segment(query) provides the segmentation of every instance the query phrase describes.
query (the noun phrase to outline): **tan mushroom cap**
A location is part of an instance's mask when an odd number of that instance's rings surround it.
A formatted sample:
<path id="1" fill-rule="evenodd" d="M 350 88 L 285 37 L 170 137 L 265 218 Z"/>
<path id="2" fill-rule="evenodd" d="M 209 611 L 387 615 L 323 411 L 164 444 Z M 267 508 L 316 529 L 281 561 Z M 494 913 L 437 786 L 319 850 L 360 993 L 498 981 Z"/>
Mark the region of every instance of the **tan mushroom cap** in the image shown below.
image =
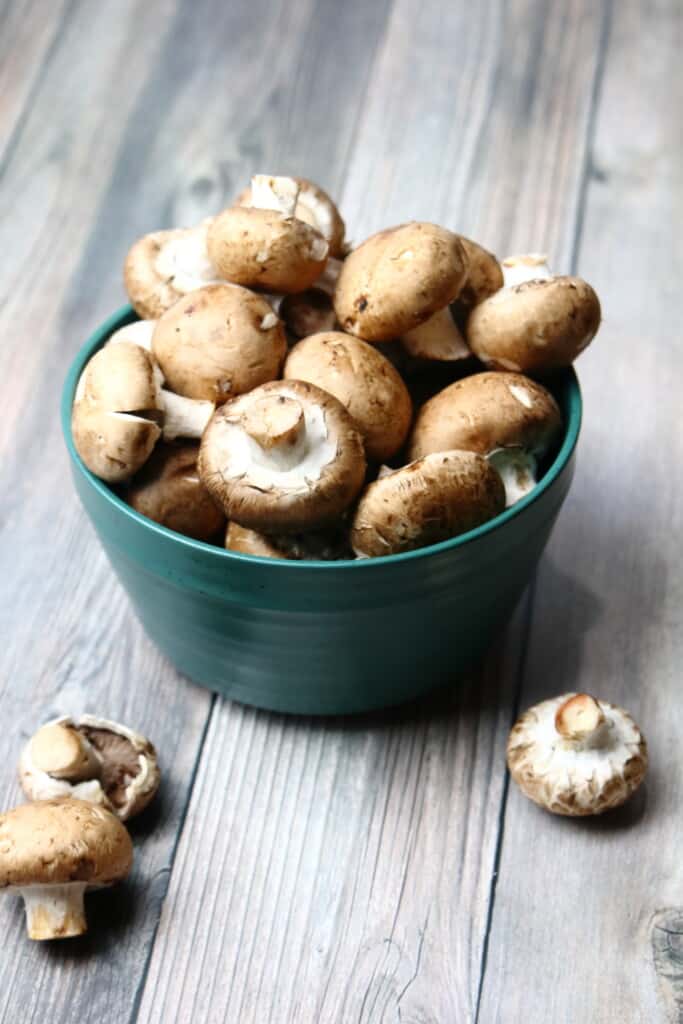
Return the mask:
<path id="1" fill-rule="evenodd" d="M 505 493 L 500 477 L 482 456 L 472 452 L 450 451 L 430 455 L 380 478 L 366 488 L 357 507 L 351 530 L 351 543 L 356 554 L 363 557 L 375 557 L 409 551 L 455 537 L 479 526 L 503 511 L 505 504 Z"/>
<path id="2" fill-rule="evenodd" d="M 306 532 L 334 521 L 350 505 L 363 484 L 366 466 L 362 439 L 349 414 L 336 398 L 313 385 L 299 381 L 274 381 L 229 402 L 217 410 L 202 438 L 198 465 L 201 480 L 226 513 L 227 518 L 252 529 L 274 533 Z M 269 414 L 279 406 L 286 408 L 290 428 L 281 431 L 277 416 Z M 290 413 L 292 404 L 300 411 L 292 431 Z"/>
<path id="3" fill-rule="evenodd" d="M 239 553 L 283 560 L 286 556 L 267 535 L 242 526 L 234 522 L 230 522 L 227 527 L 225 538 L 225 548 Z"/>
<path id="4" fill-rule="evenodd" d="M 298 184 L 300 190 L 297 199 L 294 214 L 296 218 L 305 222 L 318 231 L 328 241 L 330 257 L 342 258 L 344 254 L 345 225 L 336 205 L 327 192 L 318 185 L 306 178 L 294 177 L 294 181 Z M 236 206 L 252 207 L 252 191 L 250 185 L 240 193 L 235 202 Z"/>
<path id="5" fill-rule="evenodd" d="M 283 293 L 300 292 L 309 288 L 324 269 L 329 249 L 327 242 L 317 230 L 298 218 L 286 216 L 276 210 L 247 207 L 233 207 L 225 210 L 215 218 L 208 232 L 208 247 L 210 258 L 222 276 L 240 285 Z"/>
<path id="6" fill-rule="evenodd" d="M 540 457 L 558 436 L 562 423 L 560 411 L 554 398 L 543 386 L 519 374 L 503 372 L 484 372 L 456 381 L 427 401 L 418 412 L 408 445 L 409 459 L 419 459 L 431 453 L 455 448 L 477 452 L 485 456 L 499 448 L 520 447 Z"/>
<path id="7" fill-rule="evenodd" d="M 159 443 L 143 468 L 136 475 L 126 492 L 126 500 L 137 512 L 175 532 L 198 540 L 210 542 L 226 524 L 224 516 L 200 481 L 196 465 L 199 451 L 199 443 Z"/>
<path id="8" fill-rule="evenodd" d="M 501 289 L 474 308 L 467 322 L 467 338 L 469 346 L 479 359 L 492 368 L 529 373 L 539 373 L 567 366 L 587 347 L 599 328 L 601 317 L 600 304 L 597 295 L 588 283 L 577 277 L 558 276 L 545 279 L 537 279 Z"/>
<path id="9" fill-rule="evenodd" d="M 376 233 L 350 253 L 342 265 L 334 297 L 334 304 L 338 320 L 344 330 L 368 341 L 382 341 L 400 336 L 424 322 L 458 296 L 467 277 L 467 258 L 459 237 L 450 231 L 430 223 L 412 222 Z"/>
<path id="10" fill-rule="evenodd" d="M 598 814 L 623 804 L 641 784 L 647 768 L 647 746 L 641 731 L 628 713 L 618 706 L 585 694 L 570 693 L 536 704 L 520 717 L 510 733 L 507 749 L 508 766 L 512 777 L 527 797 L 553 813 L 570 816 L 581 816 Z"/>
<path id="11" fill-rule="evenodd" d="M 326 560 L 353 559 L 353 553 L 349 544 L 348 531 L 341 525 L 324 530 L 301 534 L 271 536 L 243 527 L 231 521 L 226 532 L 225 543 L 226 549 L 242 553 L 282 560 Z"/>
<path id="12" fill-rule="evenodd" d="M 124 265 L 124 284 L 131 303 L 141 319 L 157 319 L 183 295 L 214 280 L 219 276 L 209 260 L 206 245 L 208 222 L 193 228 L 156 231 L 141 238 L 129 250 Z"/>
<path id="13" fill-rule="evenodd" d="M 390 459 L 403 445 L 409 430 L 412 416 L 412 402 L 408 391 L 400 375 L 387 358 L 371 345 L 341 332 L 323 332 L 311 336 L 297 343 L 286 358 L 283 374 L 285 379 L 304 380 L 316 385 L 336 397 L 348 410 L 364 438 L 367 456 L 370 460 L 380 462 Z"/>
<path id="14" fill-rule="evenodd" d="M 466 255 L 468 266 L 467 278 L 456 300 L 459 311 L 467 313 L 474 307 L 503 287 L 504 281 L 503 271 L 499 262 L 493 254 L 482 246 L 470 239 L 463 236 L 459 236 Z"/>
<path id="15" fill-rule="evenodd" d="M 180 395 L 219 403 L 277 377 L 286 352 L 286 342 L 283 325 L 264 298 L 236 285 L 223 284 L 208 286 L 183 297 L 159 319 L 153 337 L 153 351 L 170 389 Z"/>

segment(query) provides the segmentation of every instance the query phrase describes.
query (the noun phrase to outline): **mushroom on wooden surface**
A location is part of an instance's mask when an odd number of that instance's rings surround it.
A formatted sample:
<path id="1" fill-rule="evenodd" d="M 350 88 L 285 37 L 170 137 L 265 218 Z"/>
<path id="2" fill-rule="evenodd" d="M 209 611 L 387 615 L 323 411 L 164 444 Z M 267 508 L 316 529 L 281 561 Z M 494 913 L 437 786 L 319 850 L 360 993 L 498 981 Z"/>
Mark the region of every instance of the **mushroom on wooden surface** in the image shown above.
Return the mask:
<path id="1" fill-rule="evenodd" d="M 409 459 L 418 459 L 428 454 L 457 448 L 477 452 L 487 457 L 501 475 L 506 488 L 506 505 L 512 505 L 536 485 L 538 460 L 547 452 L 561 431 L 561 413 L 554 398 L 546 388 L 523 375 L 504 372 L 482 372 L 455 382 L 427 401 L 418 412 L 408 444 Z"/>
<path id="2" fill-rule="evenodd" d="M 355 498 L 363 484 L 366 467 L 362 438 L 348 412 L 338 400 L 323 390 L 305 382 L 288 380 L 272 382 L 230 401 L 217 410 L 203 436 L 198 464 L 201 480 L 226 513 L 227 518 L 252 529 L 277 533 L 307 532 L 335 521 Z"/>
<path id="3" fill-rule="evenodd" d="M 142 735 L 119 723 L 91 715 L 83 715 L 77 718 L 63 716 L 41 727 L 23 748 L 19 764 L 19 775 L 22 788 L 29 799 L 38 800 L 71 796 L 104 806 L 123 820 L 141 812 L 156 794 L 161 779 L 155 747 Z"/>
<path id="4" fill-rule="evenodd" d="M 118 818 L 104 807 L 73 798 L 40 800 L 22 805 L 0 815 L 0 890 L 17 890 L 24 899 L 28 937 L 37 940 L 59 939 L 81 935 L 87 930 L 83 896 L 88 889 L 108 886 L 126 877 L 132 865 L 133 849 L 129 834 Z"/>
<path id="5" fill-rule="evenodd" d="M 150 319 L 157 318 L 174 304 L 180 297 L 205 285 L 220 280 L 220 276 L 209 259 L 207 248 L 207 234 L 210 221 L 206 221 L 194 228 L 166 230 L 151 233 L 138 240 L 128 252 L 124 266 L 124 283 L 131 303 L 140 317 Z"/>
<path id="6" fill-rule="evenodd" d="M 569 693 L 540 703 L 527 710 L 517 721 L 510 734 L 507 747 L 508 766 L 512 777 L 527 797 L 553 813 L 569 816 L 582 816 L 598 814 L 623 804 L 641 784 L 647 768 L 647 746 L 641 731 L 629 714 L 618 706 L 584 693 Z"/>
<path id="7" fill-rule="evenodd" d="M 327 192 L 318 185 L 308 179 L 300 177 L 294 177 L 288 180 L 294 181 L 298 187 L 293 215 L 298 219 L 308 224 L 319 232 L 328 243 L 330 257 L 341 259 L 345 252 L 345 225 L 337 206 Z M 249 207 L 254 206 L 252 186 L 248 186 L 237 198 L 235 205 Z"/>

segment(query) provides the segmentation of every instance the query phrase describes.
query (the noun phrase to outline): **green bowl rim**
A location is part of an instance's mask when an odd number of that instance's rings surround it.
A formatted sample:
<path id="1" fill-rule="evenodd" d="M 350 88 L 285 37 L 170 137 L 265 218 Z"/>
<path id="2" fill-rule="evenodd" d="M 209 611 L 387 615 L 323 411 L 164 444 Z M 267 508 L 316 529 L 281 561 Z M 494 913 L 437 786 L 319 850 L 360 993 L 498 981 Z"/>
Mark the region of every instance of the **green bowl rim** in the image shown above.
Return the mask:
<path id="1" fill-rule="evenodd" d="M 573 367 L 561 371 L 568 385 L 569 413 L 563 442 L 554 460 L 533 490 L 516 504 L 488 522 L 457 537 L 409 552 L 366 559 L 326 561 L 316 560 L 281 560 L 235 552 L 189 538 L 158 524 L 135 511 L 113 492 L 111 488 L 88 470 L 75 449 L 71 431 L 71 408 L 78 379 L 87 360 L 113 331 L 137 318 L 132 307 L 127 304 L 110 316 L 90 336 L 73 359 L 64 382 L 61 401 L 61 424 L 66 445 L 73 463 L 96 491 L 122 514 L 142 527 L 191 550 L 212 555 L 227 562 L 234 561 L 244 564 L 268 565 L 275 571 L 298 571 L 312 569 L 331 571 L 341 569 L 366 572 L 378 571 L 385 566 L 419 560 L 463 547 L 502 527 L 520 515 L 549 489 L 568 463 L 577 444 L 582 420 L 582 401 L 579 383 Z"/>

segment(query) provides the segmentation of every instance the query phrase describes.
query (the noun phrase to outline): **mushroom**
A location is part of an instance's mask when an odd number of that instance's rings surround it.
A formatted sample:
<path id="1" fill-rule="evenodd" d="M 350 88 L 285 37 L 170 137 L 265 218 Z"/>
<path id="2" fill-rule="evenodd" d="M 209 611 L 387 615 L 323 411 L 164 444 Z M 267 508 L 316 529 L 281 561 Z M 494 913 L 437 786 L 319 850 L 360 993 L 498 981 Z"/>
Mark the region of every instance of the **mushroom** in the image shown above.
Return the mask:
<path id="1" fill-rule="evenodd" d="M 460 240 L 466 255 L 468 267 L 467 278 L 455 302 L 456 312 L 456 318 L 459 323 L 464 323 L 470 310 L 504 286 L 504 269 L 492 253 L 471 239 L 460 235 Z"/>
<path id="2" fill-rule="evenodd" d="M 126 500 L 139 513 L 173 531 L 201 541 L 211 542 L 224 527 L 225 517 L 199 480 L 196 464 L 199 450 L 198 443 L 187 442 L 171 444 L 159 443 L 143 468 L 137 473 L 126 494 Z"/>
<path id="3" fill-rule="evenodd" d="M 467 259 L 459 237 L 450 231 L 429 223 L 413 222 L 379 232 L 366 240 L 344 260 L 333 299 L 338 320 L 345 331 L 371 342 L 381 341 L 402 336 L 422 324 L 453 301 L 461 291 L 467 275 Z"/>
<path id="4" fill-rule="evenodd" d="M 542 373 L 570 365 L 589 344 L 600 326 L 601 314 L 599 299 L 590 285 L 581 278 L 568 276 L 552 276 L 547 268 L 545 255 L 532 254 L 527 256 L 511 257 L 503 261 L 505 286 L 476 306 L 472 311 L 467 322 L 467 343 L 476 356 L 490 368 L 527 373 Z"/>
<path id="5" fill-rule="evenodd" d="M 332 299 L 342 264 L 340 260 L 330 258 L 323 272 L 316 281 L 315 286 L 303 292 L 284 296 L 278 308 L 279 313 L 287 328 L 295 337 L 302 338 L 314 334 L 337 329 L 337 322 Z"/>
<path id="6" fill-rule="evenodd" d="M 225 511 L 227 518 L 247 527 L 273 533 L 307 532 L 335 521 L 351 503 L 362 487 L 366 468 L 362 439 L 347 411 L 336 398 L 311 384 L 299 381 L 276 381 L 262 386 L 221 406 L 214 415 L 202 439 L 198 464 L 200 479 Z"/>
<path id="7" fill-rule="evenodd" d="M 87 928 L 84 906 L 84 894 L 87 890 L 111 885 L 127 876 L 133 862 L 133 848 L 129 834 L 119 820 L 106 809 L 80 800 L 67 798 L 47 800 L 22 805 L 0 815 L 0 889 L 18 890 L 24 901 L 29 939 L 40 940 L 74 937 L 85 933 Z"/>
<path id="8" fill-rule="evenodd" d="M 340 525 L 323 530 L 303 534 L 283 535 L 267 535 L 241 526 L 232 521 L 226 530 L 225 545 L 226 549 L 242 553 L 283 560 L 320 560 L 327 561 L 353 558 L 353 553 L 350 547 L 347 529 Z"/>
<path id="9" fill-rule="evenodd" d="M 504 488 L 498 474 L 480 454 L 463 451 L 450 451 L 432 454 L 381 477 L 367 487 L 360 499 L 351 528 L 351 544 L 358 557 L 373 557 L 400 553 L 433 544 L 462 534 L 488 521 L 503 510 L 505 502 Z"/>
<path id="10" fill-rule="evenodd" d="M 203 286 L 220 280 L 220 276 L 210 261 L 207 250 L 207 235 L 210 219 L 193 228 L 158 231 L 147 235 L 137 241 L 128 252 L 124 266 L 124 283 L 131 303 L 140 317 L 150 319 L 157 318 L 169 308 L 183 295 Z"/>
<path id="11" fill-rule="evenodd" d="M 446 306 L 420 325 L 401 335 L 401 342 L 406 350 L 412 357 L 442 362 L 454 362 L 472 357 L 472 353 L 468 347 L 462 334 L 453 317 L 450 307 Z"/>
<path id="12" fill-rule="evenodd" d="M 190 400 L 162 388 L 163 378 L 151 355 L 138 343 L 119 338 L 96 353 L 88 363 L 79 383 L 72 412 L 72 432 L 76 449 L 88 469 L 102 479 L 114 483 L 128 479 L 146 462 L 160 436 L 172 441 L 176 436 L 199 438 L 215 408 L 212 402 Z"/>
<path id="13" fill-rule="evenodd" d="M 366 453 L 370 460 L 380 462 L 390 459 L 403 445 L 409 430 L 412 416 L 412 403 L 407 389 L 400 375 L 387 358 L 369 344 L 341 332 L 326 332 L 310 336 L 296 344 L 287 357 L 283 373 L 285 379 L 296 379 L 310 382 L 330 393 L 346 407 L 364 438 Z"/>
<path id="14" fill-rule="evenodd" d="M 308 224 L 319 232 L 328 243 L 330 256 L 340 259 L 345 255 L 344 239 L 345 233 L 345 225 L 336 205 L 329 195 L 319 186 L 307 179 L 299 177 L 286 179 L 295 182 L 299 189 L 296 199 L 293 215 L 298 219 Z M 238 197 L 234 205 L 248 207 L 260 204 L 253 202 L 252 187 L 248 186 Z"/>
<path id="15" fill-rule="evenodd" d="M 552 395 L 541 385 L 519 374 L 484 372 L 454 382 L 427 401 L 419 411 L 408 444 L 408 458 L 419 459 L 431 453 L 455 448 L 477 452 L 487 457 L 502 477 L 506 491 L 506 503 L 509 507 L 535 487 L 538 460 L 543 457 L 560 433 L 562 421 L 560 411 Z"/>
<path id="16" fill-rule="evenodd" d="M 208 231 L 208 248 L 210 259 L 224 277 L 238 284 L 281 293 L 301 292 L 309 288 L 324 269 L 329 252 L 328 242 L 316 228 L 295 216 L 299 186 L 294 179 L 259 175 L 252 178 L 251 207 L 237 206 L 226 209 L 215 218 Z"/>
<path id="17" fill-rule="evenodd" d="M 570 816 L 581 816 L 599 814 L 623 804 L 641 784 L 647 769 L 647 746 L 641 731 L 628 713 L 618 706 L 584 693 L 570 693 L 544 701 L 527 710 L 518 720 L 511 731 L 507 747 L 507 762 L 512 777 L 527 797 L 553 813 Z"/>
<path id="18" fill-rule="evenodd" d="M 104 806 L 123 821 L 141 812 L 157 792 L 160 776 L 155 748 L 145 737 L 116 722 L 90 715 L 83 715 L 78 718 L 62 716 L 41 727 L 25 746 L 20 757 L 19 772 L 22 788 L 29 799 L 38 800 L 71 796 Z"/>
<path id="19" fill-rule="evenodd" d="M 244 288 L 230 284 L 219 284 L 200 289 L 182 298 L 159 319 L 153 335 L 153 349 L 154 355 L 170 388 L 179 395 L 219 403 L 278 377 L 286 351 L 286 342 L 283 325 L 264 298 Z"/>

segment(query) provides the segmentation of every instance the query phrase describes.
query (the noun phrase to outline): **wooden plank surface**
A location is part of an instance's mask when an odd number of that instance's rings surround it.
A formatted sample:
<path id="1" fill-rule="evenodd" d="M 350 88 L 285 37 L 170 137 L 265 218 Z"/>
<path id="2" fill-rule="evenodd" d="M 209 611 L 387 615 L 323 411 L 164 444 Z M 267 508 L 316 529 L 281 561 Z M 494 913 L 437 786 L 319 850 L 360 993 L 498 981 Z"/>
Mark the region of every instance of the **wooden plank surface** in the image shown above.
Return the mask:
<path id="1" fill-rule="evenodd" d="M 681 686 L 683 579 L 683 429 L 682 425 L 683 353 L 679 320 L 683 246 L 678 228 L 683 210 L 683 150 L 681 142 L 683 11 L 675 0 L 644 4 L 631 0 L 616 5 L 607 49 L 592 151 L 586 212 L 578 252 L 578 269 L 599 288 L 606 317 L 600 339 L 579 362 L 586 406 L 577 474 L 571 495 L 540 570 L 521 705 L 580 686 L 632 709 L 650 743 L 651 770 L 645 793 L 603 821 L 578 823 L 550 818 L 511 791 L 505 818 L 503 846 L 480 1019 L 488 1024 L 594 1021 L 604 1024 L 678 1024 L 683 1019 L 681 803 L 683 799 Z"/>

